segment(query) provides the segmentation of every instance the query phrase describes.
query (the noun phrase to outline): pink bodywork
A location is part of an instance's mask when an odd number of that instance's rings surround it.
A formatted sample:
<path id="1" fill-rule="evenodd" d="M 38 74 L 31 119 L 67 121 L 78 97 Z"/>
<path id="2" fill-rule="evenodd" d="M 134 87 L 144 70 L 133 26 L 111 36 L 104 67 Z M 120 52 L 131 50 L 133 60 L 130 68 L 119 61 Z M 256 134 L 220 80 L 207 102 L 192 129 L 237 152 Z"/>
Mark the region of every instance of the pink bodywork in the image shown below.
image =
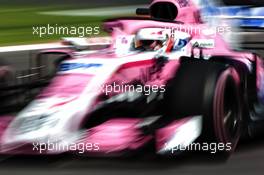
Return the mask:
<path id="1" fill-rule="evenodd" d="M 157 150 L 161 150 L 164 146 L 172 137 L 175 133 L 179 127 L 183 125 L 191 119 L 189 118 L 185 118 L 181 120 L 176 120 L 167 126 L 158 130 L 156 133 L 155 138 L 156 136 L 156 148 Z"/>
<path id="2" fill-rule="evenodd" d="M 67 74 L 63 75 L 57 75 L 52 81 L 48 87 L 44 89 L 40 95 L 39 94 L 38 98 L 46 98 L 54 96 L 61 97 L 71 97 L 76 96 L 78 97 L 83 91 L 86 86 L 89 82 L 92 77 L 93 76 L 82 74 Z"/>
<path id="3" fill-rule="evenodd" d="M 126 150 L 135 150 L 149 142 L 152 139 L 156 139 L 157 143 L 157 150 L 161 149 L 164 145 L 174 133 L 178 127 L 184 124 L 189 119 L 176 121 L 164 128 L 157 131 L 155 137 L 150 135 L 143 135 L 137 126 L 143 120 L 139 119 L 124 118 L 122 119 L 113 119 L 93 128 L 86 130 L 87 136 L 83 141 L 86 142 L 99 143 L 100 147 L 100 153 L 105 153 L 120 152 Z M 113 41 L 120 35 L 128 36 L 136 33 L 139 29 L 155 27 L 160 28 L 179 28 L 181 25 L 181 30 L 184 31 L 187 27 L 191 27 L 194 29 L 204 28 L 205 24 L 201 23 L 200 19 L 197 16 L 198 10 L 193 3 L 183 8 L 179 5 L 177 0 L 153 0 L 152 4 L 163 1 L 172 2 L 179 8 L 179 16 L 174 20 L 182 21 L 186 24 L 181 24 L 155 21 L 149 20 L 130 20 L 122 19 L 105 23 L 105 29 L 113 29 L 112 35 Z M 37 98 L 48 98 L 52 96 L 67 97 L 80 97 L 85 86 L 89 84 L 93 76 L 81 75 L 59 75 L 54 78 L 50 86 L 47 87 Z M 247 65 L 249 61 L 254 61 L 254 56 L 250 53 L 232 51 L 220 35 L 212 36 L 206 36 L 201 33 L 197 33 L 192 30 L 189 34 L 191 35 L 191 39 L 213 39 L 215 42 L 215 49 L 203 49 L 203 55 L 215 55 L 213 56 L 229 55 L 235 60 Z M 142 60 L 126 63 L 122 65 L 116 70 L 114 74 L 109 77 L 105 84 L 110 84 L 113 82 L 122 82 L 127 83 L 141 76 L 145 69 L 145 71 L 154 64 L 153 57 Z M 158 75 L 153 74 L 153 77 L 142 83 L 152 85 L 165 85 L 175 74 L 180 63 L 178 59 L 170 60 L 169 61 Z M 121 57 L 112 53 L 107 53 L 107 49 L 103 51 L 94 54 L 84 55 L 80 57 L 83 59 L 107 59 L 116 60 L 121 59 Z M 0 133 L 3 133 L 11 119 L 8 117 L 6 118 L 2 118 L 0 122 Z M 71 54 L 74 60 L 74 55 L 72 50 L 49 50 L 45 53 L 52 52 L 61 52 Z M 192 45 L 188 42 L 187 49 L 187 53 L 191 53 Z M 100 102 L 97 98 L 92 105 L 94 107 Z M 65 102 L 61 102 L 54 105 L 63 105 L 72 101 L 67 101 Z M 130 55 L 128 56 L 122 56 L 122 58 L 126 57 L 129 58 L 138 56 L 136 55 Z M 89 113 L 91 109 L 87 109 L 87 113 Z M 198 55 L 198 50 L 194 52 Z M 93 91 L 98 92 L 98 88 Z"/>
<path id="4" fill-rule="evenodd" d="M 1 116 L 0 121 L 0 139 L 3 133 L 6 129 L 11 121 L 13 120 L 13 116 Z"/>
<path id="5" fill-rule="evenodd" d="M 88 143 L 98 143 L 98 144 L 100 148 L 98 151 L 92 151 L 90 152 L 96 153 L 98 153 L 96 152 L 108 154 L 109 153 L 115 153 L 123 151 L 131 151 L 136 150 L 141 147 L 152 139 L 152 136 L 146 136 L 138 129 L 137 125 L 141 123 L 141 119 L 132 119 L 124 117 L 124 119 L 112 119 L 100 125 L 90 129 L 86 131 L 87 135 L 86 138 L 81 142 Z"/>

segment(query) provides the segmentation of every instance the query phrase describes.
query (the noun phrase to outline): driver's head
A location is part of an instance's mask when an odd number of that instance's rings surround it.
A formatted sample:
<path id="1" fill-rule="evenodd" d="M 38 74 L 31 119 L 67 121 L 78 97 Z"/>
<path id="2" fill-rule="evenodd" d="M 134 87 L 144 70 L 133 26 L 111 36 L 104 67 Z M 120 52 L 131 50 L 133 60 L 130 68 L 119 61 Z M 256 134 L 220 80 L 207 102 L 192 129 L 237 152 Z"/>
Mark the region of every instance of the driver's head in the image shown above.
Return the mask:
<path id="1" fill-rule="evenodd" d="M 145 50 L 155 51 L 161 48 L 162 48 L 163 44 L 163 41 L 157 40 L 140 40 L 137 42 L 138 46 L 139 47 L 143 48 Z"/>
<path id="2" fill-rule="evenodd" d="M 162 29 L 154 28 L 148 28 L 146 29 L 142 29 L 138 31 L 135 37 L 135 48 L 137 49 L 141 49 L 150 51 L 154 51 L 159 49 L 163 47 L 166 43 L 167 38 L 168 38 L 164 31 Z"/>

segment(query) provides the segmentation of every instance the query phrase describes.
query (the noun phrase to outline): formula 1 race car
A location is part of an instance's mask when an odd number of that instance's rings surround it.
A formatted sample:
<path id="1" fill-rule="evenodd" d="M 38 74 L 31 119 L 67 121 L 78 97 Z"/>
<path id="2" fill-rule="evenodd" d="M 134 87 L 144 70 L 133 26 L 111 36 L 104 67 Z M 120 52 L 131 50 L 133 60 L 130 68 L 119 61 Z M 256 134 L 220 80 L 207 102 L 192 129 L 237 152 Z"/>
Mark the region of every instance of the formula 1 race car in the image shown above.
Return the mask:
<path id="1" fill-rule="evenodd" d="M 66 152 L 78 151 L 90 155 L 118 155 L 133 151 L 137 151 L 146 146 L 155 144 L 156 153 L 162 155 L 168 155 L 185 150 L 199 150 L 210 151 L 212 143 L 218 146 L 217 152 L 229 155 L 235 150 L 238 142 L 242 136 L 251 137 L 262 134 L 264 117 L 264 62 L 262 58 L 254 53 L 232 51 L 220 35 L 211 33 L 206 24 L 202 23 L 199 15 L 199 11 L 191 1 L 179 0 L 153 0 L 149 9 L 138 9 L 136 13 L 141 14 L 149 13 L 150 17 L 139 17 L 112 19 L 105 22 L 104 27 L 112 36 L 112 44 L 108 48 L 92 53 L 71 49 L 45 50 L 39 53 L 37 59 L 39 63 L 38 69 L 39 81 L 48 74 L 52 74 L 53 78 L 29 104 L 15 116 L 4 116 L 0 118 L 0 153 L 5 154 L 58 154 Z"/>

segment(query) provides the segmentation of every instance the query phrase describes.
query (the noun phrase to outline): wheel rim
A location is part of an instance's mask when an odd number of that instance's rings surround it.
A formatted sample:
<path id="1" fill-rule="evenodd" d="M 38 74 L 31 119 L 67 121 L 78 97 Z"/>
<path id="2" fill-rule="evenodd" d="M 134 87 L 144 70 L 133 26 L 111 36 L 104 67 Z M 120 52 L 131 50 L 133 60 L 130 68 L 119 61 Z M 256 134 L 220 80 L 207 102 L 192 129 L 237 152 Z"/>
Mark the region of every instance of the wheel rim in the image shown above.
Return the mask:
<path id="1" fill-rule="evenodd" d="M 227 132 L 230 138 L 227 140 L 231 140 L 236 139 L 237 136 L 239 131 L 240 116 L 239 111 L 239 99 L 235 84 L 232 80 L 232 79 L 229 78 L 226 85 L 225 89 L 224 98 L 224 109 L 223 125 Z"/>

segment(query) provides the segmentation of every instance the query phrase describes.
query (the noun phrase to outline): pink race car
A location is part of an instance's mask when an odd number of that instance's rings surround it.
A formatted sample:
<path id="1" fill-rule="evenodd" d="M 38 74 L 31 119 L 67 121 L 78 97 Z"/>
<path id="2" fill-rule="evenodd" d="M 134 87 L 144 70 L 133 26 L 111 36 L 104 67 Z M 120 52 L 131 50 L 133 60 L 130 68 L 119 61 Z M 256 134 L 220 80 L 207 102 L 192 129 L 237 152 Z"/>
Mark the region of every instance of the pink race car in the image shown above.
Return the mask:
<path id="1" fill-rule="evenodd" d="M 231 50 L 221 36 L 212 32 L 199 18 L 199 11 L 192 2 L 183 0 L 153 0 L 149 9 L 138 9 L 138 14 L 147 14 L 151 17 L 122 18 L 106 21 L 103 27 L 112 35 L 112 44 L 107 48 L 93 53 L 71 49 L 65 50 L 46 50 L 39 53 L 38 58 L 39 62 L 49 62 L 55 59 L 54 55 L 58 55 L 52 65 L 56 67 L 56 73 L 49 83 L 37 96 L 34 100 L 14 117 L 7 116 L 1 117 L 0 125 L 1 145 L 0 150 L 1 154 L 58 154 L 66 152 L 76 152 L 91 155 L 118 155 L 132 151 L 137 151 L 146 146 L 155 144 L 156 153 L 162 155 L 168 155 L 188 150 L 198 150 L 229 155 L 234 151 L 241 136 L 254 136 L 262 131 L 264 116 L 264 64 L 263 59 L 252 53 Z M 39 70 L 40 77 L 51 70 Z"/>

